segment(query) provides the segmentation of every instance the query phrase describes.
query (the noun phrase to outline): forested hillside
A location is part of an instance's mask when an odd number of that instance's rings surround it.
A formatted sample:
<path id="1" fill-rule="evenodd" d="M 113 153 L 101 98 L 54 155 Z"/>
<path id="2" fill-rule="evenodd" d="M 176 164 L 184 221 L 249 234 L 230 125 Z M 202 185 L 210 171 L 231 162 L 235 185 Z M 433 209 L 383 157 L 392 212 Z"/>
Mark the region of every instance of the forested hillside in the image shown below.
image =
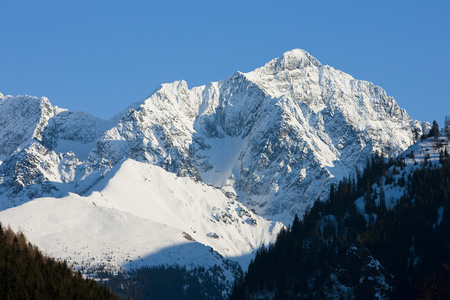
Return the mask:
<path id="1" fill-rule="evenodd" d="M 218 266 L 214 269 L 197 268 L 188 270 L 184 267 L 174 266 L 162 266 L 144 267 L 125 273 L 120 272 L 115 276 L 106 272 L 97 272 L 100 277 L 109 278 L 103 284 L 116 294 L 121 299 L 146 299 L 159 300 L 174 299 L 197 300 L 220 300 L 227 299 L 227 293 L 229 293 L 229 285 L 225 278 L 220 278 L 221 274 L 221 270 Z"/>
<path id="2" fill-rule="evenodd" d="M 107 288 L 98 286 L 96 282 L 92 280 L 83 278 L 80 273 L 75 273 L 69 268 L 65 262 L 59 262 L 42 254 L 37 247 L 30 245 L 22 233 L 15 234 L 9 227 L 5 230 L 0 224 L 0 299 L 16 299 L 20 300 L 31 299 L 118 299 Z"/>
<path id="3" fill-rule="evenodd" d="M 318 202 L 306 213 L 301 221 L 296 217 L 289 229 L 280 232 L 275 244 L 260 249 L 255 259 L 250 265 L 247 273 L 237 280 L 230 299 L 450 299 L 450 234 L 450 163 L 446 139 L 429 138 L 410 148 L 405 157 L 387 160 L 381 155 L 375 155 L 368 161 L 364 171 L 344 179 L 336 186 L 331 187 L 329 199 L 325 202 Z"/>

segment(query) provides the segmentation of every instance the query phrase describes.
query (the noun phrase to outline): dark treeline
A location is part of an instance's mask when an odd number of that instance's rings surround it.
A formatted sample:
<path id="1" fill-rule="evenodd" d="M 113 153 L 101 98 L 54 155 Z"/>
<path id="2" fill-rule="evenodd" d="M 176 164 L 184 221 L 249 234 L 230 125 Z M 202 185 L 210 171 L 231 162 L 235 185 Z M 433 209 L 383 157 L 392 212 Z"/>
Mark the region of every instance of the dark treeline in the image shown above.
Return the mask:
<path id="1" fill-rule="evenodd" d="M 290 228 L 281 231 L 275 244 L 261 248 L 245 274 L 236 280 L 230 299 L 373 299 L 377 294 L 383 298 L 396 299 L 450 299 L 449 267 L 450 261 L 450 201 L 450 175 L 449 156 L 446 149 L 441 151 L 439 166 L 426 163 L 408 175 L 404 170 L 405 163 L 402 158 L 386 161 L 381 155 L 374 155 L 369 159 L 363 172 L 357 172 L 353 177 L 345 178 L 336 186 L 331 186 L 329 199 L 324 202 L 316 202 L 300 222 L 297 215 Z M 404 187 L 406 193 L 392 205 L 386 205 L 384 186 L 389 184 Z M 364 211 L 356 207 L 355 202 L 361 196 L 364 200 Z"/>
<path id="2" fill-rule="evenodd" d="M 82 278 L 81 274 L 72 272 L 65 262 L 59 262 L 42 254 L 37 247 L 30 244 L 22 233 L 15 234 L 9 227 L 5 230 L 0 224 L 0 299 L 16 299 L 20 300 L 33 299 L 118 299 L 107 288 L 98 286 L 95 281 Z"/>
<path id="3" fill-rule="evenodd" d="M 153 267 L 143 267 L 126 273 L 120 273 L 114 276 L 105 272 L 99 272 L 99 277 L 110 278 L 103 284 L 114 292 L 120 299 L 149 299 L 160 300 L 170 299 L 174 300 L 179 299 L 190 299 L 194 300 L 211 299 L 225 299 L 222 293 L 226 288 L 225 283 L 218 280 L 220 273 L 218 269 L 211 269 L 207 270 L 202 267 L 187 271 L 185 267 L 171 266 L 155 266 Z"/>

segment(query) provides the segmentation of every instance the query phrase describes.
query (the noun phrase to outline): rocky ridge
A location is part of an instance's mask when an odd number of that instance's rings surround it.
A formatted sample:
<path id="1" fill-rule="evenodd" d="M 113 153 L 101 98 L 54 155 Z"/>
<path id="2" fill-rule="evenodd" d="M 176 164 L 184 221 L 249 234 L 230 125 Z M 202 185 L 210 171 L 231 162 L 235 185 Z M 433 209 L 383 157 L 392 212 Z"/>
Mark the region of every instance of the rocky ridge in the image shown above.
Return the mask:
<path id="1" fill-rule="evenodd" d="M 110 122 L 104 121 L 83 112 L 73 112 L 52 107 L 47 98 L 2 96 L 0 120 L 2 127 L 0 138 L 4 146 L 1 153 L 3 160 L 10 160 L 1 169 L 6 194 L 11 198 L 11 184 L 16 192 L 37 182 L 73 184 L 63 189 L 79 193 L 87 191 L 85 185 L 79 182 L 94 174 L 102 173 L 129 158 L 163 167 L 167 171 L 208 183 L 236 195 L 239 200 L 263 216 L 288 223 L 295 213 L 302 214 L 311 203 L 321 197 L 321 193 L 332 182 L 363 166 L 368 155 L 376 150 L 389 155 L 396 155 L 412 143 L 412 127 L 424 131 L 420 122 L 412 120 L 383 89 L 368 82 L 354 79 L 349 75 L 322 64 L 304 50 L 295 49 L 249 73 L 237 72 L 225 80 L 190 89 L 184 81 L 164 84 L 142 103 L 132 106 Z M 39 173 L 39 180 L 23 180 L 13 173 Z M 23 151 L 30 152 L 28 163 L 24 163 Z M 33 160 L 48 166 L 37 169 Z M 27 149 L 39 149 L 39 158 Z M 214 159 L 219 151 L 222 156 L 221 163 Z M 65 161 L 58 171 L 50 170 Z M 71 174 L 67 174 L 67 164 L 72 165 Z M 232 144 L 232 152 L 222 148 Z M 17 195 L 21 200 L 31 196 Z M 32 198 L 40 193 L 33 192 Z M 49 190 L 62 190 L 57 187 Z"/>

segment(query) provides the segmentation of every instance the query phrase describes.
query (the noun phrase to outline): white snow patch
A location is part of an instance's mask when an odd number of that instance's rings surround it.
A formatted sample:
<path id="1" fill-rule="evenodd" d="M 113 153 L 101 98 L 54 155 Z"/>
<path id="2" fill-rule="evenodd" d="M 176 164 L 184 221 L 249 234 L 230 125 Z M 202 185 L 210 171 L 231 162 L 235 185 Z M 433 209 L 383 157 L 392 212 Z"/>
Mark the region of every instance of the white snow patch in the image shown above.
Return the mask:
<path id="1" fill-rule="evenodd" d="M 209 139 L 208 142 L 211 147 L 209 150 L 199 150 L 200 155 L 208 157 L 208 161 L 215 167 L 207 171 L 200 173 L 203 181 L 217 187 L 227 186 L 228 180 L 239 176 L 239 165 L 240 167 L 239 158 L 241 152 L 248 140 L 245 139 L 226 136 L 222 138 Z"/>

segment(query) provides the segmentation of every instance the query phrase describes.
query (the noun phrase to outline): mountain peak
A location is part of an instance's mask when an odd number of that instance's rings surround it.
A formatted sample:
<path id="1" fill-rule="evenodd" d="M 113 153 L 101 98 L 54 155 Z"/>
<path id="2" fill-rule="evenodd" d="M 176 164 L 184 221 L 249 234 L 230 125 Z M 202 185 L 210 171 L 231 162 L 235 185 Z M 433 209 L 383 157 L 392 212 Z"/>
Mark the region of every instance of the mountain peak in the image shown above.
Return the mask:
<path id="1" fill-rule="evenodd" d="M 320 62 L 306 51 L 301 49 L 294 49 L 284 53 L 281 57 L 273 59 L 262 67 L 256 70 L 266 74 L 274 74 L 283 71 L 289 71 L 297 69 L 301 69 L 312 66 L 321 67 L 322 65 Z"/>

